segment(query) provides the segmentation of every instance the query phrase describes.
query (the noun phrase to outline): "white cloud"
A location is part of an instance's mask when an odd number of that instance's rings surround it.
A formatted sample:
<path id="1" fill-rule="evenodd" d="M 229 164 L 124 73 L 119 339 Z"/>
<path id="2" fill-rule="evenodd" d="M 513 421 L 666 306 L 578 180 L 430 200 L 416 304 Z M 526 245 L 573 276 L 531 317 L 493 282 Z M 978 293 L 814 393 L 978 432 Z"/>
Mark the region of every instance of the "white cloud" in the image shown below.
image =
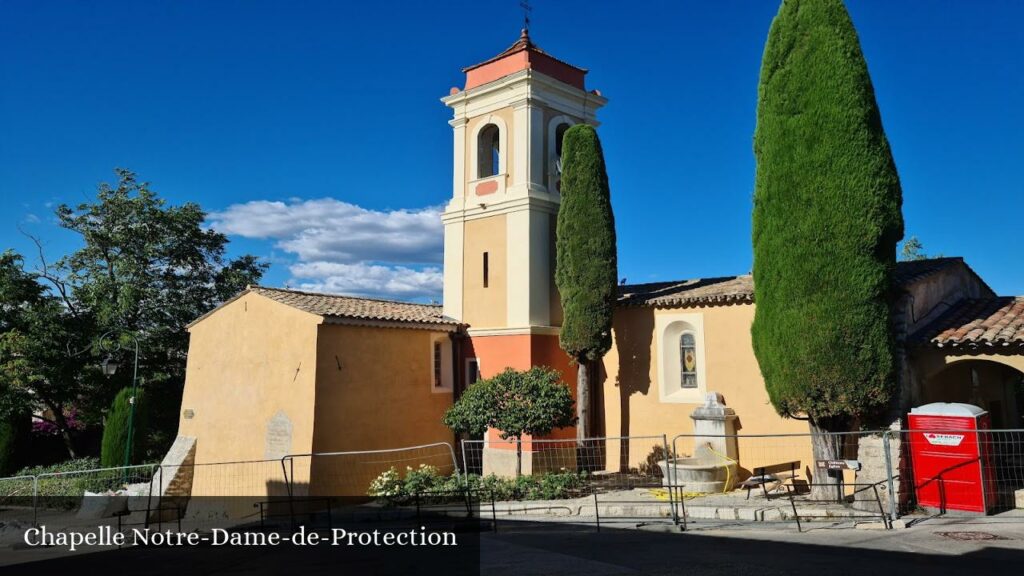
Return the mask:
<path id="1" fill-rule="evenodd" d="M 278 240 L 278 247 L 295 254 L 303 261 L 361 262 L 376 261 L 403 263 L 437 263 L 441 262 L 443 238 L 439 207 L 431 207 L 415 210 L 374 211 L 331 198 L 304 201 L 293 199 L 287 203 L 276 201 L 254 201 L 230 206 L 225 211 L 210 213 L 210 226 L 223 233 L 251 238 Z"/>
<path id="2" fill-rule="evenodd" d="M 294 264 L 289 270 L 297 281 L 294 287 L 299 289 L 320 292 L 368 296 L 383 296 L 402 299 L 418 299 L 439 300 L 442 283 L 442 270 L 436 267 L 428 267 L 418 270 L 400 266 L 388 266 L 363 263 L 351 264 L 320 262 Z"/>
<path id="3" fill-rule="evenodd" d="M 323 292 L 407 299 L 441 299 L 442 273 L 438 265 L 442 260 L 443 236 L 439 207 L 376 211 L 331 198 L 304 200 L 292 198 L 287 201 L 255 201 L 232 205 L 224 210 L 209 214 L 209 225 L 222 233 L 256 239 L 273 240 L 277 248 L 295 256 L 295 262 L 288 267 L 292 277 L 289 284 L 297 288 Z"/>

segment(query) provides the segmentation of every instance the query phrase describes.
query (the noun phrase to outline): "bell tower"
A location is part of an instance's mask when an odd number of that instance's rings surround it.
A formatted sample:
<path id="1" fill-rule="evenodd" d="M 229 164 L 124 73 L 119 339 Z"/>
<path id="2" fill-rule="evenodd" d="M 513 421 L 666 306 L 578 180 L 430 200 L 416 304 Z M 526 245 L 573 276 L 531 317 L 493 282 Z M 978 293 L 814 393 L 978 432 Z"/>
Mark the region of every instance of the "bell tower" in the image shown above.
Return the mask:
<path id="1" fill-rule="evenodd" d="M 538 348 L 556 347 L 562 311 L 554 281 L 556 219 L 560 200 L 559 190 L 561 138 L 567 128 L 581 122 L 597 125 L 595 112 L 607 102 L 597 91 L 587 92 L 583 81 L 587 71 L 557 59 L 535 46 L 525 29 L 518 40 L 505 51 L 484 62 L 465 68 L 465 88 L 452 88 L 450 95 L 441 101 L 453 110 L 454 158 L 453 195 L 444 213 L 444 314 L 468 325 L 476 369 L 486 377 L 507 367 L 523 368 L 542 363 Z"/>

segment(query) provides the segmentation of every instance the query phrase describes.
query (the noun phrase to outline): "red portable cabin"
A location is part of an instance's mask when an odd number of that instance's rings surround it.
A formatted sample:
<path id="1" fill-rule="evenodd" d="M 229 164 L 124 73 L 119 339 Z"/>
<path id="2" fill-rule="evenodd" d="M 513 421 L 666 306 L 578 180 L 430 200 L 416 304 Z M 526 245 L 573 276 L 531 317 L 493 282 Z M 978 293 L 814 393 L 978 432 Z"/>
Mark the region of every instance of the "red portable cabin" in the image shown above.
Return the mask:
<path id="1" fill-rule="evenodd" d="M 934 403 L 911 409 L 909 416 L 909 438 L 917 505 L 929 510 L 943 512 L 948 510 L 987 513 L 994 508 L 996 500 L 994 472 L 989 435 L 977 431 L 991 429 L 988 412 L 976 406 L 959 403 Z"/>

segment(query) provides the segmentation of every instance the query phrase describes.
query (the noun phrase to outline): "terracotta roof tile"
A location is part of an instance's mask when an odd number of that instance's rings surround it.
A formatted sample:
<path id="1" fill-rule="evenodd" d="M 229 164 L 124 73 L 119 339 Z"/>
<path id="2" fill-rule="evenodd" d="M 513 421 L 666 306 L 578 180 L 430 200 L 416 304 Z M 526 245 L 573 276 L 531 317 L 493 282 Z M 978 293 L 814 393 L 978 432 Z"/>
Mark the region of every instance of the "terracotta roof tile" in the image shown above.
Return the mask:
<path id="1" fill-rule="evenodd" d="M 971 299 L 962 300 L 915 334 L 912 339 L 921 343 L 928 343 L 940 347 L 982 347 L 1024 345 L 1024 296 Z"/>
<path id="2" fill-rule="evenodd" d="M 753 281 L 750 275 L 736 276 L 631 285 L 619 286 L 618 304 L 622 306 L 645 306 L 668 307 L 703 306 L 753 302 Z"/>
<path id="3" fill-rule="evenodd" d="M 519 38 L 508 48 L 497 55 L 482 62 L 463 68 L 462 72 L 468 72 L 509 56 L 515 53 L 526 50 L 544 55 L 561 64 L 587 73 L 587 69 L 579 67 L 554 57 L 535 44 L 529 36 L 528 30 L 523 29 Z"/>
<path id="4" fill-rule="evenodd" d="M 703 279 L 695 279 L 619 286 L 618 305 L 629 306 L 684 307 L 752 303 L 754 299 L 754 283 L 751 275 L 743 275 Z M 908 286 L 934 273 L 963 262 L 961 257 L 946 257 L 914 261 L 897 262 L 894 276 L 895 283 L 900 286 Z"/>
<path id="5" fill-rule="evenodd" d="M 252 286 L 248 290 L 279 302 L 310 313 L 326 317 L 344 318 L 377 321 L 430 324 L 458 325 L 455 321 L 443 316 L 441 306 L 327 294 L 256 286 Z"/>
<path id="6" fill-rule="evenodd" d="M 291 290 L 254 286 L 236 296 L 232 300 L 251 291 L 304 311 L 327 317 L 374 321 L 455 326 L 459 323 L 443 315 L 441 306 Z M 626 307 L 685 307 L 748 304 L 754 302 L 754 289 L 752 275 L 747 275 L 623 285 L 618 287 L 618 305 Z M 896 280 L 901 285 L 911 284 L 954 263 L 962 262 L 961 258 L 941 258 L 921 261 L 897 263 Z M 1018 339 L 1022 337 L 1019 317 L 1024 316 L 1024 312 L 1014 312 L 1018 317 L 1014 330 Z M 209 315 L 213 310 L 188 325 L 193 325 Z"/>
<path id="7" fill-rule="evenodd" d="M 932 274 L 959 263 L 963 263 L 962 257 L 940 257 L 927 259 L 897 262 L 896 268 L 894 274 L 894 280 L 897 285 L 904 286 L 911 284 Z"/>

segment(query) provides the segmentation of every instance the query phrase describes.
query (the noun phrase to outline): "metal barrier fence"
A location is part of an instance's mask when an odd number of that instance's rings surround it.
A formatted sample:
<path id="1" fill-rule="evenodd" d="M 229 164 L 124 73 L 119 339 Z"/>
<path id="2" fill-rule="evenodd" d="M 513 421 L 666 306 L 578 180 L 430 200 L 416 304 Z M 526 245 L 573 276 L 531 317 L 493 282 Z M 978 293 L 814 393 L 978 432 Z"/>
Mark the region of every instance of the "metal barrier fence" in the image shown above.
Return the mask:
<path id="1" fill-rule="evenodd" d="M 681 503 L 693 498 L 690 515 L 682 505 L 680 515 L 684 524 L 692 519 L 723 521 L 793 521 L 800 529 L 802 520 L 817 519 L 861 521 L 867 519 L 879 520 L 889 528 L 889 515 L 886 508 L 891 481 L 887 471 L 887 439 L 881 430 L 821 434 L 799 433 L 785 434 L 709 435 L 681 434 L 672 439 L 672 460 L 669 466 L 672 486 L 680 495 L 675 499 Z M 827 459 L 814 458 L 815 445 L 819 445 L 834 456 Z"/>
<path id="2" fill-rule="evenodd" d="M 533 483 L 521 482 L 496 496 L 501 501 L 498 512 L 512 516 L 529 515 L 552 508 L 551 500 L 579 498 L 573 507 L 566 507 L 563 511 L 594 520 L 599 526 L 602 521 L 677 522 L 673 492 L 663 467 L 659 465 L 670 451 L 666 435 L 647 436 L 600 437 L 581 439 L 516 439 L 466 440 L 462 441 L 463 471 L 468 483 L 476 476 L 518 479 L 525 476 L 537 478 Z M 546 502 L 532 504 L 537 499 Z"/>
<path id="3" fill-rule="evenodd" d="M 296 454 L 279 459 L 163 466 L 156 464 L 0 478 L 0 522 L 43 523 L 72 508 L 82 523 L 91 517 L 81 511 L 87 507 L 95 514 L 121 507 L 115 515 L 128 524 L 164 520 L 164 510 L 189 511 L 189 519 L 210 525 L 216 521 L 261 520 L 273 514 L 272 501 L 286 502 L 293 517 L 295 500 L 322 501 L 347 497 L 354 507 L 366 503 L 371 482 L 392 470 L 399 479 L 424 466 L 447 481 L 443 489 L 463 493 L 462 501 L 423 492 L 415 495 L 415 509 L 467 510 L 488 505 L 492 516 L 513 519 L 538 513 L 575 516 L 584 521 L 672 522 L 686 526 L 688 522 L 795 521 L 821 516 L 833 521 L 858 521 L 873 517 L 887 523 L 902 516 L 972 510 L 996 513 L 1024 506 L 1024 430 L 940 430 L 872 431 L 824 434 L 634 436 L 576 439 L 464 440 L 458 453 L 446 442 L 394 449 Z M 814 443 L 827 443 L 838 449 L 838 458 L 815 460 Z M 84 499 L 86 493 L 99 493 L 105 497 Z"/>
<path id="4" fill-rule="evenodd" d="M 65 497 L 83 495 L 87 492 L 98 493 L 120 490 L 124 490 L 135 495 L 149 495 L 150 486 L 160 466 L 156 463 L 123 467 L 114 467 L 47 473 L 36 475 L 36 490 L 39 503 L 43 505 Z"/>
<path id="5" fill-rule="evenodd" d="M 285 479 L 286 494 L 290 497 L 344 497 L 361 498 L 366 497 L 371 483 L 383 474 L 393 469 L 400 475 L 425 465 L 431 467 L 440 475 L 448 476 L 459 470 L 454 449 L 450 443 L 441 442 L 416 446 L 390 449 L 289 454 L 280 459 L 278 463 Z"/>
<path id="6" fill-rule="evenodd" d="M 40 514 L 66 515 L 67 511 L 86 509 L 84 516 L 92 510 L 101 513 L 110 507 L 109 494 L 117 492 L 121 502 L 144 499 L 148 502 L 159 465 L 150 464 L 134 466 L 63 471 L 6 478 L 0 478 L 0 522 L 36 523 L 40 521 Z M 101 496 L 87 501 L 82 499 L 89 493 Z M 91 504 L 92 509 L 84 505 Z"/>
<path id="7" fill-rule="evenodd" d="M 258 522 L 261 518 L 260 503 L 287 497 L 287 478 L 283 475 L 279 458 L 228 462 L 196 463 L 161 467 L 161 479 L 158 506 L 162 511 L 159 519 L 177 513 L 193 525 L 208 527 L 226 526 L 243 522 Z"/>
<path id="8" fill-rule="evenodd" d="M 886 431 L 891 446 L 888 462 L 891 469 L 890 478 L 895 484 L 894 491 L 899 495 L 890 504 L 890 514 L 893 518 L 912 513 L 939 514 L 956 511 L 997 513 L 1024 507 L 1024 429 L 980 430 L 940 428 Z"/>
<path id="9" fill-rule="evenodd" d="M 31 475 L 19 476 L 0 478 L 0 524 L 5 524 L 13 522 L 25 522 L 34 521 L 35 517 L 36 477 Z"/>

